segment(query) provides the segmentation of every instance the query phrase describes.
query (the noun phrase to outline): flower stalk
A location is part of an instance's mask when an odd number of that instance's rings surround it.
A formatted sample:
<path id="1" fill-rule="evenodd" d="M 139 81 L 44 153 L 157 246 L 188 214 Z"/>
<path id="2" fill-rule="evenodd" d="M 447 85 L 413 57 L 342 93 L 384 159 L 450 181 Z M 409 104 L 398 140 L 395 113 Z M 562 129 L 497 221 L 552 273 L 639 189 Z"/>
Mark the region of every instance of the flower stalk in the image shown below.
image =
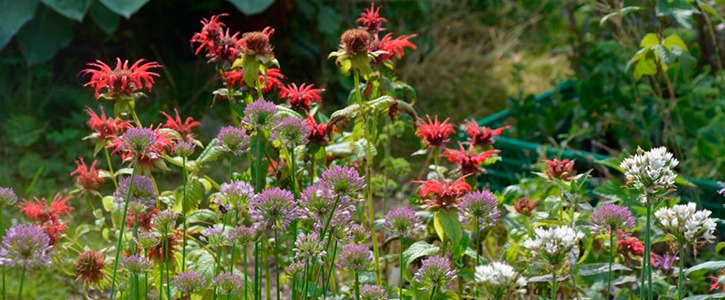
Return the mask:
<path id="1" fill-rule="evenodd" d="M 115 255 L 113 271 L 112 275 L 111 288 L 111 293 L 110 295 L 112 300 L 115 299 L 115 286 L 118 266 L 120 255 L 123 249 L 123 236 L 125 225 L 125 221 L 127 217 L 128 212 L 128 208 L 133 187 L 134 179 L 137 173 L 138 165 L 138 155 L 134 160 L 133 168 L 129 183 L 127 194 L 124 203 L 123 216 L 120 222 L 119 221 L 120 226 L 117 245 L 116 248 L 117 250 Z"/>

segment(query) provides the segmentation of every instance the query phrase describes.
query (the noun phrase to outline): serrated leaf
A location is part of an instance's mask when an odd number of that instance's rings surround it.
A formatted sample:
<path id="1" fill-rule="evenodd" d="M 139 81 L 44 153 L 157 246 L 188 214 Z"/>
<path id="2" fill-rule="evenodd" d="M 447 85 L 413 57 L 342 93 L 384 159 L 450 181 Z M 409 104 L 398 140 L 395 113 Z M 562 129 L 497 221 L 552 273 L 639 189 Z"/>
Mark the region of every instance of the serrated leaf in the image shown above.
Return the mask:
<path id="1" fill-rule="evenodd" d="M 405 270 L 407 270 L 407 266 L 409 266 L 411 262 L 421 257 L 433 255 L 439 252 L 440 250 L 439 246 L 432 245 L 422 240 L 423 241 L 418 241 L 408 247 L 402 254 L 403 258 L 403 265 L 406 266 Z"/>
<path id="2" fill-rule="evenodd" d="M 129 19 L 131 15 L 138 11 L 142 7 L 150 0 L 98 0 L 106 7 L 110 10 L 118 14 L 123 16 L 127 19 Z"/>
<path id="3" fill-rule="evenodd" d="M 226 0 L 233 4 L 236 8 L 247 16 L 257 14 L 263 12 L 271 6 L 274 2 L 274 0 Z"/>
<path id="4" fill-rule="evenodd" d="M 725 269 L 725 261 L 721 260 L 722 261 L 710 261 L 699 264 L 689 268 L 684 272 L 685 276 L 688 276 L 694 272 L 706 270 L 704 271 L 712 271 L 721 270 Z"/>
<path id="5" fill-rule="evenodd" d="M 578 273 L 582 276 L 588 276 L 606 273 L 610 272 L 609 271 L 609 263 L 593 263 L 591 264 L 586 264 L 581 266 Z M 616 264 L 612 264 L 612 272 L 621 271 L 631 271 L 631 269 L 623 265 L 614 263 Z"/>
<path id="6" fill-rule="evenodd" d="M 0 0 L 0 50 L 2 50 L 12 38 L 26 23 L 32 19 L 35 14 L 38 0 L 24 0 L 20 1 L 16 0 Z"/>
<path id="7" fill-rule="evenodd" d="M 58 13 L 68 18 L 78 21 L 82 21 L 91 4 L 91 0 L 41 0 L 43 3 Z"/>

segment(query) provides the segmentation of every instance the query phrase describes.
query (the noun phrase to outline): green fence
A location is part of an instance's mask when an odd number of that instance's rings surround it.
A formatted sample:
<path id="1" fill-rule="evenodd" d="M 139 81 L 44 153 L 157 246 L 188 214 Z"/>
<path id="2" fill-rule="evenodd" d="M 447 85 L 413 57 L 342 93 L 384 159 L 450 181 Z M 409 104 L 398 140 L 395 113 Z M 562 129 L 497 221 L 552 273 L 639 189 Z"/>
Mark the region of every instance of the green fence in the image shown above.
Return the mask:
<path id="1" fill-rule="evenodd" d="M 596 162 L 607 160 L 609 156 L 585 151 L 555 148 L 550 146 L 530 142 L 518 139 L 505 137 L 496 138 L 495 148 L 502 150 L 502 160 L 487 168 L 488 173 L 478 178 L 495 190 L 500 190 L 506 186 L 516 184 L 521 178 L 537 176 L 531 173 L 538 170 L 535 164 L 540 161 L 542 155 L 549 158 L 576 159 L 577 166 L 584 167 L 591 169 L 598 168 L 607 168 L 602 164 Z M 716 181 L 680 175 L 696 186 L 682 186 L 678 189 L 681 195 L 682 199 L 695 202 L 712 211 L 717 216 L 725 217 L 725 209 L 722 198 L 717 192 L 719 185 Z M 560 84 L 553 90 L 538 95 L 534 100 L 542 105 L 548 105 L 555 96 L 565 101 L 578 99 L 576 81 L 571 80 Z M 485 118 L 478 120 L 479 125 L 493 127 L 503 126 L 511 115 L 510 110 L 504 110 Z"/>

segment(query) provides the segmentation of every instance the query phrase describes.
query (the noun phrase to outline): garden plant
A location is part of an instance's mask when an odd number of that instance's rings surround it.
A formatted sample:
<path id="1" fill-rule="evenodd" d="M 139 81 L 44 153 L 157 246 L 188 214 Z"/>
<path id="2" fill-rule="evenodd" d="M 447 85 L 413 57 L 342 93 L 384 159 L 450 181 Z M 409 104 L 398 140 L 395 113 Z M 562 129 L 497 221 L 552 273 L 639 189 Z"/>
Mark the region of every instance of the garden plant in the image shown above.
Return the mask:
<path id="1" fill-rule="evenodd" d="M 327 92 L 318 85 L 288 77 L 275 56 L 272 27 L 244 33 L 232 32 L 226 24 L 231 16 L 223 13 L 206 17 L 190 40 L 191 50 L 213 70 L 215 89 L 208 104 L 225 107 L 227 124 L 220 124 L 215 139 L 201 140 L 197 131 L 203 120 L 183 115 L 175 108 L 157 112 L 167 120 L 159 124 L 141 119 L 157 80 L 168 73 L 162 64 L 148 59 L 95 60 L 79 71 L 87 92 L 98 101 L 86 110 L 88 135 L 82 142 L 93 149 L 94 157 L 77 157 L 72 174 L 76 186 L 49 197 L 29 196 L 21 200 L 12 188 L 0 188 L 0 264 L 2 268 L 2 299 L 29 299 L 23 282 L 50 269 L 61 270 L 77 288 L 77 299 L 605 299 L 725 299 L 725 261 L 717 259 L 725 246 L 716 227 L 721 221 L 708 210 L 677 194 L 683 184 L 679 158 L 667 147 L 675 143 L 673 119 L 674 91 L 659 91 L 658 97 L 667 98 L 657 145 L 619 149 L 625 155 L 609 164 L 612 174 L 579 168 L 573 159 L 543 158 L 532 176 L 496 192 L 486 184 L 486 167 L 507 159 L 507 153 L 496 148 L 497 138 L 513 128 L 480 126 L 475 115 L 456 125 L 445 115 L 418 113 L 415 90 L 395 75 L 398 62 L 417 49 L 415 33 L 401 34 L 387 31 L 384 7 L 373 3 L 356 18 L 357 27 L 346 30 L 339 38 L 339 47 L 324 58 L 353 83 L 346 105 L 328 115 L 323 108 Z M 687 47 L 676 34 L 665 36 L 649 33 L 632 59 L 633 80 L 648 79 L 656 86 L 661 78 L 672 89 L 667 73 L 688 58 Z M 405 155 L 424 157 L 425 163 L 418 166 L 392 154 L 400 140 L 413 134 L 421 148 Z M 412 181 L 403 180 L 408 172 L 420 174 Z M 4 215 L 19 215 L 21 219 L 5 220 Z M 80 207 L 91 214 L 77 216 Z M 725 199 L 725 186 L 718 193 Z"/>

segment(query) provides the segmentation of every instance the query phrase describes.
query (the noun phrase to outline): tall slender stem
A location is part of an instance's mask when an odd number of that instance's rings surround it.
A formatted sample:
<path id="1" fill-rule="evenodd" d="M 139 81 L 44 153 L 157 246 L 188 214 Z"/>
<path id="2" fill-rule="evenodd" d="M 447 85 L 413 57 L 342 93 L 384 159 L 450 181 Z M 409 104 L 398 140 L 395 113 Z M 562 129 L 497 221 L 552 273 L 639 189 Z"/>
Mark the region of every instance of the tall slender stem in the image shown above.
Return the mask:
<path id="1" fill-rule="evenodd" d="M 551 292 L 551 300 L 556 300 L 557 281 L 556 271 L 553 273 L 552 273 Z"/>
<path id="2" fill-rule="evenodd" d="M 132 192 L 134 179 L 137 171 L 138 160 L 137 157 L 134 161 L 132 174 L 130 178 L 128 189 L 123 209 L 123 216 L 120 222 L 120 226 L 117 245 L 116 248 L 116 255 L 115 255 L 113 271 L 111 289 L 111 300 L 115 299 L 115 287 L 117 271 L 118 264 L 121 253 L 123 249 L 123 236 L 125 225 L 125 221 L 127 217 L 129 203 Z"/>
<path id="3" fill-rule="evenodd" d="M 360 298 L 359 285 L 359 273 L 356 269 L 356 271 L 354 271 L 354 278 L 355 282 L 354 284 L 355 294 L 356 300 L 359 300 Z"/>
<path id="4" fill-rule="evenodd" d="M 651 254 L 651 224 L 651 214 L 652 205 L 651 201 L 648 201 L 647 206 L 647 222 L 646 245 L 647 253 L 646 260 L 648 261 L 647 266 L 648 290 L 647 288 L 648 294 L 648 299 L 651 300 L 653 299 L 652 273 L 652 264 L 650 260 Z"/>
<path id="5" fill-rule="evenodd" d="M 293 181 L 293 194 L 296 198 L 298 196 L 299 186 L 296 174 L 296 170 L 295 147 L 293 146 L 288 148 L 288 150 L 290 154 L 290 159 L 291 177 Z"/>
<path id="6" fill-rule="evenodd" d="M 164 249 L 163 258 L 166 269 L 166 279 L 167 295 L 167 299 L 172 299 L 171 297 L 170 276 L 169 267 L 170 261 L 169 263 L 170 256 L 169 241 L 168 229 L 165 229 L 164 236 Z"/>
<path id="7" fill-rule="evenodd" d="M 614 251 L 615 247 L 613 243 L 614 239 L 613 240 L 614 235 L 615 227 L 612 227 L 610 233 L 610 242 L 609 263 L 609 267 L 608 274 L 606 298 L 608 299 L 611 292 L 612 271 L 612 267 L 614 260 Z"/>
<path id="8" fill-rule="evenodd" d="M 338 241 L 336 238 L 333 247 L 332 256 L 331 260 L 330 265 L 326 279 L 325 279 L 323 275 L 324 282 L 323 285 L 324 295 L 326 298 L 329 284 L 332 278 L 333 271 L 334 267 L 335 257 L 336 259 L 336 253 L 338 245 Z"/>
<path id="9" fill-rule="evenodd" d="M 255 276 L 254 281 L 254 299 L 256 300 L 260 299 L 261 292 L 260 288 L 261 279 L 260 275 L 259 256 L 259 241 L 255 241 L 255 244 L 253 252 L 254 258 L 254 267 L 255 273 L 254 271 Z"/>
<path id="10" fill-rule="evenodd" d="M 243 246 L 243 256 L 244 284 L 244 299 L 247 300 L 248 296 L 247 287 L 248 278 L 247 273 L 248 273 L 247 266 L 247 244 L 246 242 Z"/>
<path id="11" fill-rule="evenodd" d="M 188 182 L 186 163 L 186 159 L 185 155 L 182 159 L 183 177 L 182 207 L 183 223 L 183 234 L 182 257 L 182 272 L 186 272 L 186 257 L 187 235 L 187 219 L 186 215 L 187 199 L 187 180 Z"/>
<path id="12" fill-rule="evenodd" d="M 399 299 L 403 300 L 403 288 L 404 280 L 403 273 L 405 266 L 403 262 L 403 258 L 404 244 L 403 236 L 401 233 L 399 236 L 399 242 L 400 246 L 399 253 L 399 266 L 400 264 L 399 271 Z"/>
<path id="13" fill-rule="evenodd" d="M 139 275 L 137 274 L 133 276 L 134 278 L 135 283 L 136 299 L 139 300 L 141 299 L 140 294 L 140 288 Z"/>
<path id="14" fill-rule="evenodd" d="M 26 270 L 24 267 L 21 273 L 21 276 L 19 288 L 17 298 L 18 300 L 22 300 L 22 293 L 24 282 Z"/>
<path id="15" fill-rule="evenodd" d="M 262 260 L 266 267 L 264 268 L 265 270 L 265 291 L 266 299 L 269 300 L 271 299 L 271 276 L 269 266 L 269 258 L 268 251 L 263 251 L 262 254 Z"/>
<path id="16" fill-rule="evenodd" d="M 309 278 L 308 278 L 310 274 L 309 273 L 309 258 L 305 260 L 304 275 L 303 289 L 302 298 L 300 298 L 304 300 L 307 299 L 307 290 L 308 286 Z"/>
<path id="17" fill-rule="evenodd" d="M 377 236 L 374 224 L 373 190 L 372 183 L 373 169 L 372 145 L 373 141 L 371 137 L 366 114 L 365 107 L 360 90 L 360 81 L 358 71 L 354 72 L 354 86 L 357 100 L 362 118 L 364 135 L 366 142 L 366 151 L 365 174 L 366 187 L 365 192 L 367 200 L 368 212 L 368 221 L 371 232 L 371 237 L 373 244 L 374 259 L 376 278 L 376 284 L 381 285 L 382 281 L 380 271 L 379 253 Z"/>
<path id="18" fill-rule="evenodd" d="M 256 153 L 254 162 L 255 176 L 255 192 L 260 192 L 265 186 L 266 182 L 266 173 L 263 169 L 264 153 L 264 135 L 261 129 L 258 129 L 256 133 L 257 140 L 256 143 Z"/>
<path id="19" fill-rule="evenodd" d="M 679 249 L 679 267 L 678 278 L 678 282 L 677 289 L 678 287 L 677 299 L 683 299 L 684 296 L 682 292 L 684 277 L 683 270 L 684 272 L 684 245 L 680 242 Z"/>
<path id="20" fill-rule="evenodd" d="M 436 295 L 437 289 L 437 285 L 434 285 L 432 289 L 431 296 L 430 294 L 429 300 L 435 299 L 434 298 L 435 293 Z"/>
<path id="21" fill-rule="evenodd" d="M 159 264 L 158 267 L 159 277 L 159 281 L 161 286 L 158 288 L 160 296 L 161 295 L 163 295 L 163 285 L 164 279 L 163 281 L 164 268 L 163 264 Z"/>
<path id="22" fill-rule="evenodd" d="M 114 183 L 114 186 L 117 190 L 118 186 L 118 182 L 117 182 L 115 174 L 111 160 L 110 155 L 108 148 L 106 148 L 104 147 L 105 158 L 106 160 L 107 166 L 111 175 L 112 182 Z"/>
<path id="23" fill-rule="evenodd" d="M 279 265 L 280 267 L 278 254 L 279 252 L 279 242 L 278 238 L 277 229 L 275 225 L 274 232 L 275 247 L 274 252 L 275 267 L 276 279 L 276 291 L 277 299 L 281 299 L 280 288 L 280 278 Z"/>
<path id="24" fill-rule="evenodd" d="M 2 299 L 5 300 L 6 298 L 6 269 L 5 265 L 2 265 Z M 2 241 L 5 229 L 4 226 L 4 209 L 0 207 L 0 241 Z"/>
<path id="25" fill-rule="evenodd" d="M 476 244 L 476 256 L 475 265 L 473 269 L 474 273 L 476 269 L 476 267 L 480 265 L 480 249 L 481 241 L 479 224 L 479 220 L 478 216 L 474 216 L 474 224 L 475 238 L 474 240 Z M 477 285 L 474 285 L 474 291 L 475 299 L 479 298 L 478 297 L 478 292 Z"/>

